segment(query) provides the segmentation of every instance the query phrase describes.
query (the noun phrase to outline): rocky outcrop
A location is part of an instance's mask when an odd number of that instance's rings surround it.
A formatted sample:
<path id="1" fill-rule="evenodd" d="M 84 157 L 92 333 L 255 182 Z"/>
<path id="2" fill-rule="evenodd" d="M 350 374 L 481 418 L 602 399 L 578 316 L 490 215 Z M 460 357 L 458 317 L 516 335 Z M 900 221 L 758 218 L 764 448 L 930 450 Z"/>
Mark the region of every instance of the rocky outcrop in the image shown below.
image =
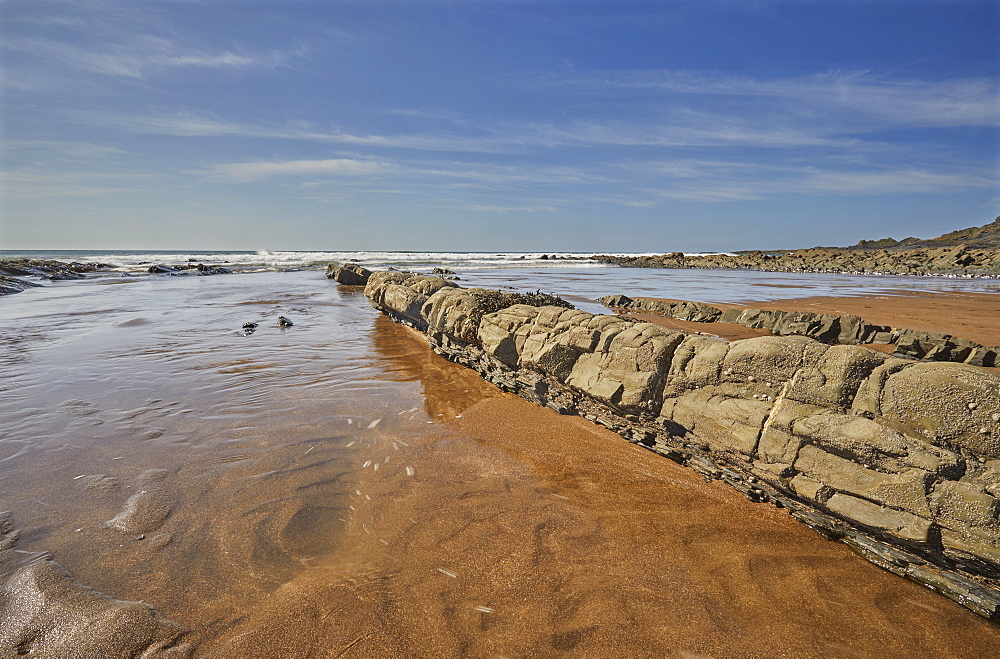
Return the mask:
<path id="1" fill-rule="evenodd" d="M 891 344 L 896 346 L 895 354 L 899 356 L 936 361 L 948 361 L 988 367 L 996 365 L 1000 347 L 982 345 L 972 341 L 950 335 L 875 325 L 853 315 L 820 314 L 803 311 L 774 311 L 749 308 L 738 308 L 723 310 L 698 302 L 677 302 L 640 298 L 633 299 L 621 294 L 602 297 L 600 301 L 609 308 L 646 311 L 686 321 L 733 323 L 756 329 L 765 329 L 777 335 L 802 335 L 826 343 L 848 345 L 879 344 Z"/>
<path id="2" fill-rule="evenodd" d="M 68 263 L 52 260 L 21 258 L 0 260 L 0 275 L 5 275 L 18 277 L 32 275 L 54 280 L 65 279 L 77 279 L 82 278 L 84 274 L 111 268 L 109 264 L 95 263 L 84 263 L 72 262 Z"/>
<path id="3" fill-rule="evenodd" d="M 184 631 L 180 626 L 162 617 L 149 604 L 117 600 L 82 585 L 48 555 L 16 550 L 19 533 L 11 524 L 10 513 L 0 513 L 0 656 L 127 659 L 140 656 L 147 659 L 180 659 L 192 656 L 193 646 L 181 642 Z"/>
<path id="4" fill-rule="evenodd" d="M 1000 216 L 991 223 L 980 227 L 973 227 L 947 233 L 935 238 L 923 240 L 911 237 L 900 241 L 889 238 L 877 240 L 862 240 L 852 248 L 857 249 L 891 249 L 900 250 L 921 247 L 951 247 L 962 245 L 977 249 L 1000 249 Z"/>
<path id="5" fill-rule="evenodd" d="M 344 265 L 331 264 L 327 266 L 326 273 L 327 277 L 345 285 L 362 286 L 366 285 L 371 274 L 371 271 L 359 265 L 349 263 Z"/>
<path id="6" fill-rule="evenodd" d="M 764 337 L 731 342 L 680 332 L 618 316 L 596 315 L 562 307 L 517 304 L 484 313 L 481 304 L 496 292 L 461 288 L 437 278 L 374 272 L 365 291 L 375 306 L 391 317 L 425 332 L 434 351 L 476 370 L 499 387 L 564 413 L 581 415 L 659 453 L 736 487 L 755 500 L 775 503 L 825 535 L 842 541 L 880 566 L 934 588 L 986 617 L 1000 618 L 1000 376 L 963 364 L 918 362 L 877 353 L 855 345 L 829 345 L 804 336 Z"/>
<path id="7" fill-rule="evenodd" d="M 81 279 L 88 273 L 109 268 L 108 264 L 92 263 L 67 263 L 51 260 L 20 258 L 0 260 L 0 295 L 16 293 L 40 285 L 19 278 L 29 276 L 34 276 L 51 280 L 58 280 Z"/>
<path id="8" fill-rule="evenodd" d="M 664 255 L 635 257 L 611 255 L 599 255 L 592 257 L 597 261 L 628 267 L 718 269 L 750 269 L 766 271 L 805 273 L 828 272 L 862 274 L 936 275 L 972 277 L 1000 277 L 1000 248 L 977 248 L 966 245 L 898 250 L 850 250 L 834 248 L 813 248 L 782 252 L 768 252 L 758 251 L 734 254 L 686 255 L 679 252 Z"/>
<path id="9" fill-rule="evenodd" d="M 232 269 L 222 266 L 213 266 L 200 263 L 185 263 L 187 264 L 173 265 L 155 264 L 148 267 L 147 272 L 154 274 L 180 275 L 192 270 L 197 271 L 199 275 L 225 274 L 234 274 Z"/>
<path id="10" fill-rule="evenodd" d="M 41 285 L 12 276 L 0 275 L 0 295 L 17 293 L 32 287 L 39 287 Z"/>

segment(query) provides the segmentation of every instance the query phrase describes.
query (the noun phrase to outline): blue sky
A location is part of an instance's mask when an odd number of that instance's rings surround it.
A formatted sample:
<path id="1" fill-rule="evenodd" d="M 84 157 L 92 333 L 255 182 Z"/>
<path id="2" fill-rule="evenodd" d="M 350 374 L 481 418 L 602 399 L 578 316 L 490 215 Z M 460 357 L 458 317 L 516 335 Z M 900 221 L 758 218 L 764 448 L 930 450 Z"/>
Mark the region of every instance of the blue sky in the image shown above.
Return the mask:
<path id="1" fill-rule="evenodd" d="M 991 221 L 1000 211 L 1000 2 L 853 0 L 646 2 L 476 1 L 94 1 L 0 0 L 0 129 L 2 181 L 0 249 L 317 249 L 689 251 L 847 245 L 862 238 L 930 236 Z"/>

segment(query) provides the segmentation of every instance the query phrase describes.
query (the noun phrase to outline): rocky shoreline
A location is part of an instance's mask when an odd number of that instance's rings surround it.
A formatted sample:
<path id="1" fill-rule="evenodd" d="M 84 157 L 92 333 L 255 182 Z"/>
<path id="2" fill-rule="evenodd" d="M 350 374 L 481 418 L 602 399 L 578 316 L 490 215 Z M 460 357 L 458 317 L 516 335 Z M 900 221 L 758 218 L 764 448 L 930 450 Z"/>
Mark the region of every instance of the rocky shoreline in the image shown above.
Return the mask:
<path id="1" fill-rule="evenodd" d="M 53 281 L 74 280 L 84 279 L 91 275 L 98 274 L 124 276 L 134 276 L 133 274 L 115 270 L 115 266 L 104 263 L 93 263 L 65 262 L 54 260 L 17 258 L 0 260 L 0 295 L 17 293 L 41 285 L 23 278 L 32 277 Z M 144 271 L 149 274 L 164 275 L 183 275 L 192 272 L 200 275 L 233 274 L 236 270 L 220 265 L 207 265 L 193 261 L 186 263 L 170 265 L 162 264 L 150 264 Z"/>
<path id="2" fill-rule="evenodd" d="M 974 248 L 964 245 L 952 247 L 934 247 L 894 251 L 886 249 L 874 250 L 849 250 L 833 248 L 813 248 L 782 252 L 757 251 L 733 254 L 688 255 L 678 252 L 654 256 L 640 256 L 594 255 L 593 260 L 623 267 L 683 269 L 748 269 L 764 271 L 800 273 L 832 273 L 878 275 L 938 276 L 1000 278 L 1000 248 Z"/>
<path id="3" fill-rule="evenodd" d="M 610 429 L 622 437 L 738 489 L 755 501 L 772 503 L 830 539 L 842 541 L 872 563 L 931 588 L 989 619 L 1000 617 L 1000 376 L 968 364 L 922 362 L 881 354 L 856 345 L 828 345 L 804 336 L 762 337 L 732 342 L 680 332 L 618 316 L 596 315 L 556 306 L 531 306 L 511 296 L 510 305 L 497 308 L 498 291 L 464 289 L 444 279 L 394 272 L 372 273 L 364 291 L 375 307 L 393 319 L 423 332 L 435 352 L 472 369 L 497 386 L 563 414 L 577 414 Z"/>
<path id="4" fill-rule="evenodd" d="M 806 311 L 775 311 L 750 308 L 721 309 L 704 303 L 688 301 L 671 301 L 641 298 L 632 299 L 624 295 L 611 295 L 599 299 L 605 306 L 619 310 L 652 312 L 663 316 L 692 322 L 737 324 L 754 329 L 765 329 L 778 336 L 793 335 L 806 336 L 827 344 L 854 345 L 878 344 L 895 346 L 894 356 L 907 358 L 964 363 L 969 365 L 991 367 L 996 365 L 1000 346 L 986 346 L 970 340 L 948 334 L 919 331 L 872 324 L 854 315 L 819 314 Z"/>

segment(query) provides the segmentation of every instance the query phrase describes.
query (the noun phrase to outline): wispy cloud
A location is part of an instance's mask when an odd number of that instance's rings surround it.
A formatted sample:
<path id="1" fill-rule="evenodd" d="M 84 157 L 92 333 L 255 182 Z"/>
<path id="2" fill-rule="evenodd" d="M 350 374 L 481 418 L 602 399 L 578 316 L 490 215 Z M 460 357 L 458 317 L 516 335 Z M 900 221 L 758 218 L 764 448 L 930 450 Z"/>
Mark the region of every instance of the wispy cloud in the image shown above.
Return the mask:
<path id="1" fill-rule="evenodd" d="M 457 208 L 499 211 L 551 210 L 589 204 L 648 209 L 669 200 L 704 203 L 762 200 L 792 195 L 827 197 L 862 195 L 931 194 L 989 189 L 997 185 L 988 170 L 974 163 L 935 168 L 879 165 L 871 163 L 842 163 L 833 158 L 823 166 L 790 161 L 764 163 L 733 159 L 624 160 L 582 163 L 577 166 L 528 164 L 504 165 L 488 162 L 436 161 L 415 159 L 342 158 L 224 163 L 201 170 L 201 174 L 243 182 L 281 183 L 325 195 L 346 193 L 440 198 Z M 540 195 L 548 197 L 546 202 L 537 201 Z"/>
<path id="2" fill-rule="evenodd" d="M 503 154 L 522 153 L 532 149 L 587 148 L 600 147 L 651 148 L 699 146 L 742 146 L 775 149 L 814 147 L 837 149 L 865 148 L 865 141 L 852 137 L 836 137 L 823 126 L 805 127 L 783 125 L 779 122 L 763 125 L 746 120 L 705 113 L 689 120 L 688 124 L 608 119 L 601 121 L 528 122 L 479 120 L 478 126 L 470 122 L 463 133 L 435 131 L 411 133 L 376 133 L 352 131 L 337 126 L 323 127 L 311 122 L 291 120 L 280 125 L 230 120 L 208 112 L 179 111 L 126 115 L 113 112 L 69 111 L 63 114 L 66 119 L 86 124 L 109 127 L 134 133 L 189 137 L 240 137 L 291 140 L 362 147 L 435 151 Z"/>
<path id="3" fill-rule="evenodd" d="M 147 173 L 125 173 L 121 172 L 107 173 L 70 171 L 46 172 L 42 173 L 28 170 L 7 170 L 0 173 L 0 183 L 3 189 L 3 196 L 11 198 L 89 197 L 114 194 L 128 190 L 127 180 L 151 178 Z"/>
<path id="4" fill-rule="evenodd" d="M 347 131 L 338 127 L 322 127 L 312 122 L 292 120 L 281 124 L 271 124 L 228 120 L 213 113 L 181 110 L 170 112 L 154 112 L 146 115 L 88 111 L 68 111 L 62 114 L 66 120 L 89 125 L 113 128 L 133 133 L 186 137 L 236 137 L 291 140 L 362 147 L 391 148 L 432 151 L 473 152 L 509 152 L 513 147 L 497 135 L 461 135 L 450 133 L 384 134 Z"/>
<path id="5" fill-rule="evenodd" d="M 389 166 L 377 162 L 342 158 L 336 159 L 274 161 L 264 161 L 233 163 L 215 165 L 209 169 L 209 173 L 226 177 L 239 181 L 252 181 L 275 176 L 307 176 L 324 175 L 355 176 L 376 174 L 387 170 Z"/>
<path id="6" fill-rule="evenodd" d="M 685 167 L 680 165 L 677 179 L 658 188 L 647 188 L 645 192 L 661 198 L 692 202 L 710 202 L 759 200 L 791 195 L 826 196 L 837 196 L 911 194 L 934 194 L 996 188 L 996 180 L 979 171 L 932 171 L 905 167 L 837 169 L 802 166 L 761 166 L 754 168 L 745 163 L 692 163 Z"/>
<path id="7" fill-rule="evenodd" d="M 540 79 L 546 85 L 558 84 L 583 93 L 602 93 L 625 90 L 649 92 L 662 97 L 670 96 L 673 104 L 678 98 L 715 97 L 769 99 L 787 110 L 808 108 L 821 110 L 818 116 L 827 120 L 846 111 L 855 117 L 905 126 L 1000 126 L 1000 108 L 997 103 L 1000 92 L 1000 85 L 996 79 L 980 77 L 940 80 L 894 79 L 867 71 L 830 71 L 807 76 L 771 80 L 698 71 L 644 70 L 640 71 L 608 71 L 583 74 L 546 76 Z"/>
<path id="8" fill-rule="evenodd" d="M 524 213 L 553 212 L 559 209 L 555 206 L 542 206 L 492 205 L 475 204 L 466 206 L 459 206 L 460 209 L 478 212 L 486 212 L 502 214 L 511 212 L 516 213 Z"/>
<path id="9" fill-rule="evenodd" d="M 79 44 L 38 37 L 5 39 L 3 43 L 4 49 L 21 53 L 72 70 L 79 70 L 103 75 L 132 78 L 142 78 L 161 70 L 183 68 L 274 68 L 286 62 L 291 51 L 272 50 L 267 52 L 233 52 L 229 50 L 208 51 L 189 47 L 163 37 L 148 35 L 134 35 L 119 43 L 95 45 Z"/>

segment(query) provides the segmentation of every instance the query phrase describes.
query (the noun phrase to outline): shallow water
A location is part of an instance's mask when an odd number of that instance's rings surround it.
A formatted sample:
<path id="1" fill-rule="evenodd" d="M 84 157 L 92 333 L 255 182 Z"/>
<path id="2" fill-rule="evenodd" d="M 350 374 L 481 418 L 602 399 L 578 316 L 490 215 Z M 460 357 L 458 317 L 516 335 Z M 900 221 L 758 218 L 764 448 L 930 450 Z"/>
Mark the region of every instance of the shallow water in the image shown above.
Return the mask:
<path id="1" fill-rule="evenodd" d="M 145 601 L 188 629 L 199 656 L 548 656 L 566 653 L 582 656 L 997 656 L 1000 647 L 998 627 L 915 585 L 890 576 L 808 530 L 777 509 L 751 504 L 736 493 L 579 420 L 560 416 L 495 390 L 473 373 L 433 355 L 420 338 L 376 313 L 358 290 L 340 287 L 316 271 L 207 277 L 157 277 L 63 282 L 0 299 L 0 509 L 12 511 L 22 549 L 51 552 L 80 582 L 118 598 Z M 541 288 L 583 301 L 621 290 L 688 299 L 712 283 L 700 272 L 662 279 L 645 271 L 607 270 L 611 277 L 523 270 L 462 273 L 464 284 Z M 168 515 L 146 515 L 130 533 L 107 527 L 150 469 L 166 470 L 158 495 Z M 714 295 L 742 296 L 805 280 L 719 275 Z M 851 277 L 822 284 L 840 292 L 861 284 Z M 239 329 L 247 320 L 261 323 L 251 336 Z M 296 324 L 283 330 L 275 322 L 280 313 Z M 831 294 L 811 288 L 797 295 Z"/>
<path id="2" fill-rule="evenodd" d="M 870 276 L 831 273 L 809 274 L 730 270 L 662 269 L 605 267 L 590 267 L 584 268 L 462 269 L 460 273 L 462 286 L 480 286 L 490 288 L 509 286 L 522 290 L 539 290 L 558 294 L 571 300 L 580 308 L 592 313 L 606 313 L 596 298 L 612 294 L 620 294 L 717 303 L 742 304 L 761 301 L 791 299 L 810 296 L 844 296 L 909 294 L 923 292 L 963 292 L 1000 293 L 1000 280 L 952 278 L 948 277 Z"/>

